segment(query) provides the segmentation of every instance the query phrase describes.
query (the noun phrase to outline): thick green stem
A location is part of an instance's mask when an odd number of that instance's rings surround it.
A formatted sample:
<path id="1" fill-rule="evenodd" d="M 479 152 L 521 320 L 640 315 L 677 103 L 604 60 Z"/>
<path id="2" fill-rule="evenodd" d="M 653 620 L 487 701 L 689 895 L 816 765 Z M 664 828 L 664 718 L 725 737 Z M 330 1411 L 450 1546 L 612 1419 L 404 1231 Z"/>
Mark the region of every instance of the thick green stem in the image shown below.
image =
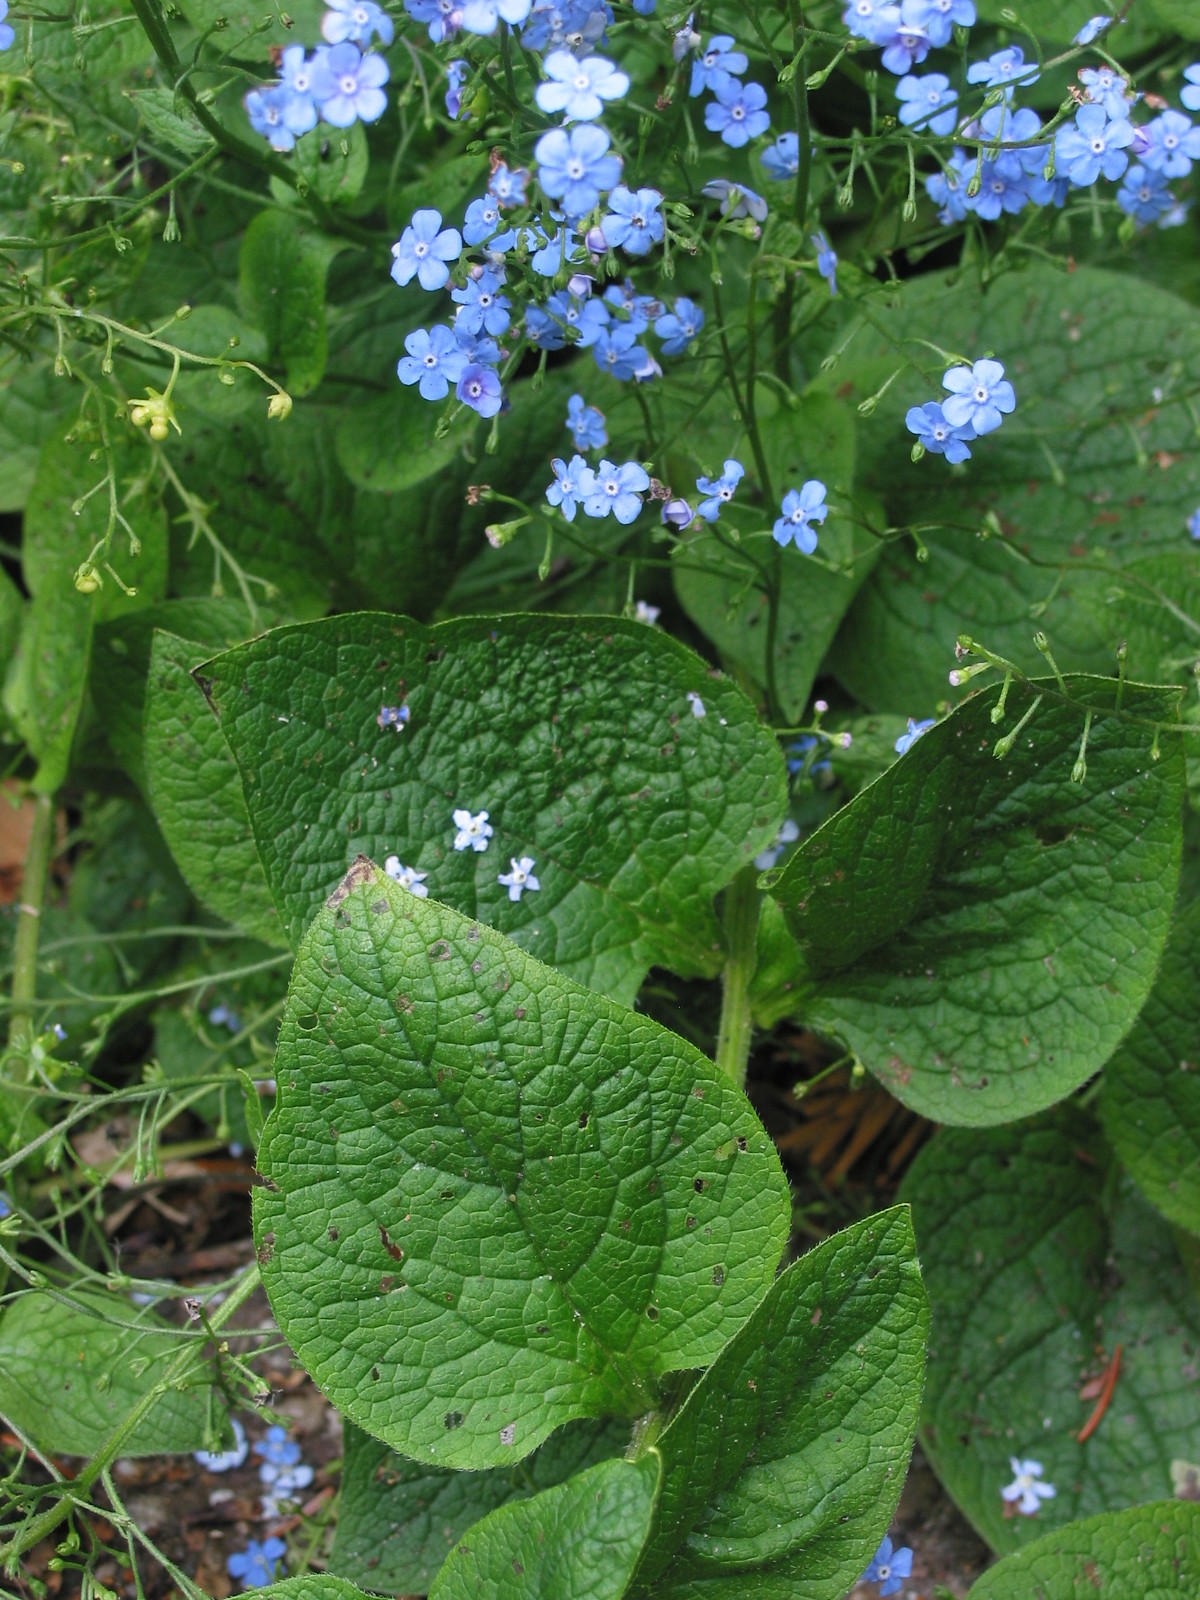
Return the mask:
<path id="1" fill-rule="evenodd" d="M 740 871 L 725 892 L 722 917 L 727 943 L 727 954 L 722 976 L 722 1003 L 715 1060 L 718 1067 L 733 1084 L 740 1088 L 745 1082 L 752 1031 L 752 1022 L 750 989 L 757 963 L 757 937 L 762 897 L 757 888 L 758 869 L 751 863 Z"/>
<path id="2" fill-rule="evenodd" d="M 197 1346 L 190 1341 L 170 1363 L 162 1377 L 137 1403 L 116 1427 L 101 1448 L 71 1481 L 57 1503 L 39 1516 L 31 1519 L 0 1551 L 0 1562 L 8 1573 L 15 1570 L 16 1559 L 47 1537 L 67 1518 L 76 1502 L 81 1499 L 123 1450 L 137 1427 L 165 1394 L 180 1384 L 199 1359 Z M 252 1264 L 211 1319 L 214 1333 L 225 1325 L 260 1284 L 258 1265 Z"/>
<path id="3" fill-rule="evenodd" d="M 23 870 L 21 900 L 18 907 L 11 988 L 12 1010 L 9 1034 L 9 1081 L 25 1082 L 28 1078 L 29 1052 L 33 1037 L 33 1007 L 37 990 L 37 964 L 40 930 L 54 829 L 54 798 L 47 794 L 38 794 L 35 800 L 33 825 Z"/>

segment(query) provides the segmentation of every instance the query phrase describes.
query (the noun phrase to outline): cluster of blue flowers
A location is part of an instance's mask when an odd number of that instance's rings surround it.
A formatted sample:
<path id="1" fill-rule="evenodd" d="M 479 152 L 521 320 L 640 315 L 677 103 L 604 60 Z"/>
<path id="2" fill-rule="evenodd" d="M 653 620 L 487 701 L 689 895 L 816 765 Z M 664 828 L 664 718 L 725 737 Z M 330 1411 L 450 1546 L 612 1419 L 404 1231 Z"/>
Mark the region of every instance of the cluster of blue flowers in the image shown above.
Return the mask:
<path id="1" fill-rule="evenodd" d="M 899 77 L 908 74 L 913 66 L 924 61 L 931 48 L 946 46 L 951 42 L 954 26 L 970 27 L 977 18 L 973 0 L 880 0 L 850 0 L 843 15 L 843 21 L 851 33 L 883 49 L 882 66 Z"/>
<path id="2" fill-rule="evenodd" d="M 942 402 L 932 401 L 910 408 L 906 416 L 906 428 L 917 437 L 914 459 L 926 452 L 943 455 L 953 464 L 970 458 L 969 442 L 999 428 L 1004 416 L 1015 409 L 1016 399 L 1012 384 L 1005 377 L 1003 364 L 991 359 L 984 359 L 967 366 L 957 366 L 944 373 L 943 384 L 950 394 Z"/>
<path id="3" fill-rule="evenodd" d="M 376 36 L 385 47 L 393 41 L 393 22 L 373 0 L 329 0 L 331 9 L 324 14 L 321 27 L 326 43 L 309 54 L 301 44 L 283 49 L 277 84 L 250 91 L 243 101 L 251 124 L 280 153 L 293 149 L 297 138 L 313 129 L 319 121 L 343 130 L 357 121 L 375 122 L 387 106 L 383 86 L 390 76 L 387 62 L 377 52 L 363 50 Z"/>
<path id="4" fill-rule="evenodd" d="M 453 847 L 456 852 L 470 850 L 476 853 L 485 853 L 494 834 L 487 808 L 473 815 L 466 807 L 452 810 L 452 821 L 455 828 Z M 496 875 L 498 883 L 507 889 L 510 903 L 519 901 L 524 893 L 541 891 L 540 881 L 531 871 L 536 864 L 534 857 L 510 858 L 510 872 Z M 383 869 L 399 885 L 419 899 L 427 898 L 429 893 L 426 883 L 429 873 L 403 864 L 395 854 L 386 856 Z"/>
<path id="5" fill-rule="evenodd" d="M 708 130 L 719 134 L 723 142 L 732 148 L 741 148 L 767 131 L 770 125 L 766 90 L 754 81 L 743 83 L 740 77 L 748 68 L 748 57 L 734 48 L 735 41 L 731 35 L 717 35 L 712 37 L 703 52 L 693 61 L 689 92 L 693 98 L 709 91 L 715 98 L 705 107 L 705 125 Z"/>

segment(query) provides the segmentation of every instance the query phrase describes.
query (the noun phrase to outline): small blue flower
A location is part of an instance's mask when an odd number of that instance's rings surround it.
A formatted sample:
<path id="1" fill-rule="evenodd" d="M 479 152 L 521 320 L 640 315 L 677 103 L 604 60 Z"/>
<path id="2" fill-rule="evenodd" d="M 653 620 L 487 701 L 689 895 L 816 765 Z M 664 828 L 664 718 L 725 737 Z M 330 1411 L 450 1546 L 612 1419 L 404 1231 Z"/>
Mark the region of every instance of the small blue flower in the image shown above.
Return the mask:
<path id="1" fill-rule="evenodd" d="M 554 51 L 545 58 L 543 67 L 550 81 L 540 84 L 535 91 L 535 102 L 544 113 L 565 112 L 565 121 L 593 121 L 603 114 L 604 102 L 623 98 L 630 87 L 630 77 L 609 61 L 597 56 L 590 56 L 580 60 L 568 51 Z"/>
<path id="2" fill-rule="evenodd" d="M 320 48 L 311 58 L 301 45 L 285 47 L 280 58 L 280 84 L 290 93 L 291 99 L 285 119 L 290 132 L 298 135 L 311 130 L 318 121 L 317 102 L 327 97 L 332 87 L 325 61 L 328 52 Z"/>
<path id="3" fill-rule="evenodd" d="M 455 391 L 457 397 L 484 418 L 490 418 L 498 413 L 502 404 L 502 389 L 498 374 L 479 363 L 469 363 L 464 369 L 456 384 Z"/>
<path id="4" fill-rule="evenodd" d="M 8 0 L 0 0 L 0 52 L 8 50 L 15 41 L 15 33 L 11 25 L 5 21 L 8 11 Z"/>
<path id="5" fill-rule="evenodd" d="M 760 852 L 753 858 L 755 867 L 760 871 L 767 871 L 774 867 L 787 847 L 798 840 L 800 836 L 800 828 L 794 820 L 788 818 L 783 822 L 772 844 Z"/>
<path id="6" fill-rule="evenodd" d="M 583 452 L 605 448 L 608 442 L 604 414 L 597 408 L 586 404 L 581 394 L 575 393 L 569 397 L 566 425 L 572 433 L 576 452 Z"/>
<path id="7" fill-rule="evenodd" d="M 262 1457 L 267 1462 L 278 1467 L 288 1467 L 296 1465 L 301 1460 L 301 1450 L 299 1444 L 289 1438 L 287 1431 L 283 1426 L 274 1425 L 268 1429 L 264 1438 L 255 1442 L 253 1446 L 254 1453 Z"/>
<path id="8" fill-rule="evenodd" d="M 398 285 L 405 286 L 416 276 L 421 287 L 429 292 L 442 288 L 449 279 L 449 262 L 456 261 L 461 253 L 462 241 L 458 229 L 442 228 L 442 216 L 437 210 L 426 208 L 414 212 L 411 222 L 392 249 L 393 261 L 391 276 Z"/>
<path id="9" fill-rule="evenodd" d="M 532 0 L 465 0 L 465 5 L 461 0 L 456 9 L 461 9 L 461 25 L 464 30 L 482 36 L 489 36 L 495 33 L 501 20 L 515 26 L 525 21 L 531 10 Z"/>
<path id="10" fill-rule="evenodd" d="M 974 25 L 976 18 L 975 0 L 923 0 L 924 23 L 932 45 L 940 48 L 950 43 L 954 24 L 965 28 Z"/>
<path id="11" fill-rule="evenodd" d="M 582 298 L 563 289 L 550 296 L 545 309 L 569 331 L 574 330 L 577 344 L 583 348 L 590 348 L 608 328 L 611 321 L 610 313 L 603 300 L 590 297 Z"/>
<path id="12" fill-rule="evenodd" d="M 469 63 L 464 60 L 451 60 L 446 64 L 447 84 L 444 98 L 447 114 L 454 119 L 459 119 L 462 108 L 461 99 L 461 88 L 469 70 Z"/>
<path id="13" fill-rule="evenodd" d="M 944 171 L 936 173 L 926 178 L 925 183 L 926 192 L 931 200 L 939 209 L 939 220 L 945 227 L 964 219 L 969 206 L 967 187 L 975 165 L 963 150 L 956 148 L 951 154 Z"/>
<path id="14" fill-rule="evenodd" d="M 348 41 L 330 47 L 324 59 L 333 88 L 331 93 L 320 100 L 321 120 L 334 127 L 348 128 L 356 121 L 375 122 L 386 108 L 386 97 L 381 86 L 388 81 L 389 69 L 385 58 L 374 52 L 363 55 L 356 44 Z"/>
<path id="15" fill-rule="evenodd" d="M 813 775 L 831 770 L 831 764 L 828 759 L 811 762 L 812 752 L 822 750 L 827 742 L 824 736 L 804 735 L 787 747 L 786 764 L 789 775 L 796 776 L 802 774 Z"/>
<path id="16" fill-rule="evenodd" d="M 385 47 L 393 42 L 394 23 L 373 0 L 325 0 L 329 7 L 321 21 L 321 33 L 331 45 L 348 40 L 365 47 L 375 35 Z"/>
<path id="17" fill-rule="evenodd" d="M 813 525 L 823 523 L 830 508 L 825 504 L 826 486 L 818 480 L 807 480 L 799 490 L 792 489 L 783 497 L 780 516 L 773 525 L 773 537 L 784 548 L 791 541 L 805 554 L 812 554 L 818 544 L 817 534 Z"/>
<path id="18" fill-rule="evenodd" d="M 1194 161 L 1200 160 L 1200 128 L 1180 112 L 1169 110 L 1161 114 L 1138 131 L 1145 145 L 1140 151 L 1140 160 L 1144 166 L 1162 172 L 1167 178 L 1187 176 Z"/>
<path id="19" fill-rule="evenodd" d="M 937 401 L 930 401 L 919 407 L 910 407 L 905 420 L 907 429 L 916 436 L 927 451 L 936 454 L 944 454 L 950 463 L 957 463 L 970 458 L 971 452 L 966 441 L 976 437 L 972 426 L 954 428 L 945 417 L 942 406 Z"/>
<path id="20" fill-rule="evenodd" d="M 595 473 L 580 454 L 575 454 L 567 464 L 560 458 L 554 458 L 551 463 L 556 479 L 545 491 L 546 499 L 551 505 L 559 507 L 567 520 L 574 521 L 578 505 L 595 491 Z"/>
<path id="21" fill-rule="evenodd" d="M 231 1576 L 239 1580 L 248 1588 L 265 1587 L 275 1581 L 278 1566 L 287 1551 L 283 1539 L 272 1537 L 261 1543 L 250 1539 L 245 1551 L 232 1553 L 227 1559 L 227 1569 Z"/>
<path id="22" fill-rule="evenodd" d="M 525 311 L 524 330 L 526 338 L 531 346 L 549 351 L 557 350 L 563 348 L 566 342 L 563 331 L 560 326 L 544 309 L 534 306 L 528 306 Z"/>
<path id="23" fill-rule="evenodd" d="M 662 303 L 653 296 L 639 293 L 630 279 L 626 278 L 621 283 L 610 285 L 603 293 L 602 300 L 616 312 L 625 314 L 628 325 L 640 336 L 663 311 Z"/>
<path id="24" fill-rule="evenodd" d="M 715 93 L 732 78 L 736 78 L 746 71 L 749 60 L 744 53 L 731 48 L 735 42 L 733 36 L 717 35 L 712 38 L 701 56 L 693 62 L 689 93 L 693 98 L 708 90 Z"/>
<path id="25" fill-rule="evenodd" d="M 212 1452 L 200 1450 L 193 1453 L 193 1459 L 205 1470 L 217 1473 L 221 1473 L 241 1467 L 250 1451 L 244 1428 L 238 1419 L 232 1417 L 230 1421 L 234 1442 L 228 1450 Z"/>
<path id="26" fill-rule="evenodd" d="M 699 493 L 705 497 L 698 502 L 695 513 L 708 523 L 717 522 L 722 507 L 731 502 L 745 470 L 742 464 L 734 459 L 726 459 L 723 474 L 712 481 L 705 476 L 697 479 L 696 486 Z"/>
<path id="27" fill-rule="evenodd" d="M 646 366 L 649 360 L 648 351 L 636 343 L 637 335 L 634 329 L 626 324 L 614 324 L 599 332 L 592 344 L 593 357 L 599 369 L 620 380 L 626 380 L 636 377 Z"/>
<path id="28" fill-rule="evenodd" d="M 536 861 L 526 855 L 519 858 L 510 858 L 511 872 L 498 875 L 498 883 L 508 888 L 509 902 L 518 902 L 525 891 L 540 891 L 539 879 L 531 874 Z"/>
<path id="29" fill-rule="evenodd" d="M 425 884 L 428 873 L 404 865 L 396 855 L 388 855 L 383 863 L 386 874 L 417 898 L 427 898 L 429 891 Z"/>
<path id="30" fill-rule="evenodd" d="M 1093 42 L 1104 31 L 1111 26 L 1115 19 L 1109 15 L 1095 15 L 1083 25 L 1074 37 L 1072 42 L 1076 45 L 1085 46 Z"/>
<path id="31" fill-rule="evenodd" d="M 1004 366 L 996 360 L 980 360 L 970 367 L 962 366 L 948 370 L 944 375 L 943 384 L 952 393 L 941 404 L 947 421 L 955 428 L 962 428 L 969 424 L 981 436 L 1000 427 L 1004 414 L 1013 412 L 1016 402 L 1013 386 L 1004 378 Z"/>
<path id="32" fill-rule="evenodd" d="M 484 331 L 496 337 L 501 336 L 510 326 L 510 301 L 501 291 L 501 281 L 491 269 L 473 270 L 464 287 L 451 289 L 451 299 L 461 307 L 456 316 L 455 325 L 468 335 Z"/>
<path id="33" fill-rule="evenodd" d="M 663 504 L 661 515 L 661 520 L 664 525 L 680 529 L 686 528 L 695 520 L 695 514 L 691 506 L 686 500 L 679 498 L 672 498 Z"/>
<path id="34" fill-rule="evenodd" d="M 252 129 L 267 139 L 274 151 L 285 152 L 294 148 L 296 138 L 316 124 L 310 120 L 312 102 L 293 94 L 285 84 L 280 83 L 247 93 L 243 103 Z"/>
<path id="35" fill-rule="evenodd" d="M 584 502 L 585 514 L 599 518 L 606 517 L 610 511 L 619 523 L 626 525 L 634 521 L 642 508 L 642 493 L 649 488 L 649 476 L 637 462 L 628 462 L 618 466 L 603 459 L 594 473 L 594 485 Z"/>
<path id="36" fill-rule="evenodd" d="M 1165 174 L 1151 170 L 1139 164 L 1134 164 L 1127 169 L 1116 197 L 1118 206 L 1143 226 L 1158 222 L 1175 205 L 1175 198 L 1168 187 Z"/>
<path id="37" fill-rule="evenodd" d="M 406 355 L 398 361 L 397 372 L 400 381 L 407 386 L 418 385 L 422 398 L 436 402 L 446 396 L 451 385 L 457 383 L 468 361 L 451 330 L 438 325 L 431 330 L 417 329 L 407 335 L 405 341 Z"/>
<path id="38" fill-rule="evenodd" d="M 520 168 L 511 169 L 503 162 L 498 162 L 492 172 L 487 185 L 488 192 L 494 196 L 501 208 L 515 207 L 526 203 L 526 187 L 529 175 L 528 170 Z"/>
<path id="39" fill-rule="evenodd" d="M 539 181 L 544 192 L 551 198 L 560 200 L 569 218 L 581 217 L 598 205 L 601 194 L 613 188 L 620 178 L 621 162 L 619 157 L 609 154 L 611 140 L 604 130 L 587 122 L 568 129 L 556 128 L 541 136 L 535 148 Z"/>
<path id="40" fill-rule="evenodd" d="M 720 211 L 722 216 L 734 219 L 748 216 L 759 222 L 764 221 L 770 210 L 767 201 L 750 189 L 747 185 L 720 178 L 714 178 L 705 183 L 701 190 L 702 195 L 720 201 Z"/>
<path id="41" fill-rule="evenodd" d="M 899 755 L 905 754 L 919 738 L 929 729 L 934 726 L 934 719 L 928 719 L 919 721 L 909 718 L 906 731 L 897 738 L 894 744 L 894 750 Z"/>
<path id="42" fill-rule="evenodd" d="M 1081 69 L 1078 76 L 1087 93 L 1090 103 L 1102 105 L 1110 118 L 1128 118 L 1133 100 L 1129 95 L 1127 80 L 1119 76 L 1114 69 L 1106 65 L 1100 67 Z"/>
<path id="43" fill-rule="evenodd" d="M 610 209 L 602 219 L 600 225 L 605 243 L 609 248 L 623 248 L 631 257 L 648 254 L 653 244 L 662 240 L 664 233 L 664 221 L 658 209 L 663 197 L 659 191 L 648 188 L 631 191 L 623 185 L 617 185 L 607 199 Z"/>
<path id="44" fill-rule="evenodd" d="M 452 820 L 456 830 L 453 847 L 456 852 L 471 849 L 477 853 L 485 852 L 494 831 L 488 820 L 489 813 L 486 809 L 473 816 L 467 809 L 459 808 L 452 811 Z"/>
<path id="45" fill-rule="evenodd" d="M 454 36 L 458 31 L 461 24 L 461 9 L 460 0 L 404 0 L 405 9 L 414 20 L 427 25 L 429 37 L 433 43 L 440 43 Z"/>
<path id="46" fill-rule="evenodd" d="M 1187 520 L 1187 528 L 1192 539 L 1200 541 L 1200 507 L 1198 507 Z"/>
<path id="47" fill-rule="evenodd" d="M 819 232 L 810 236 L 812 245 L 817 252 L 817 271 L 829 285 L 831 295 L 837 296 L 837 278 L 838 257 L 831 247 L 824 233 Z"/>
<path id="48" fill-rule="evenodd" d="M 223 1003 L 219 1003 L 210 1009 L 207 1015 L 208 1022 L 213 1026 L 225 1026 L 231 1033 L 238 1033 L 241 1029 L 240 1015 Z"/>
<path id="49" fill-rule="evenodd" d="M 716 100 L 705 107 L 705 126 L 710 131 L 719 133 L 723 141 L 732 148 L 742 148 L 752 139 L 766 132 L 770 124 L 770 115 L 765 109 L 767 96 L 762 86 L 754 82 L 744 84 L 733 78 L 728 78 L 716 88 Z"/>
<path id="50" fill-rule="evenodd" d="M 471 333 L 456 324 L 453 331 L 457 345 L 464 355 L 467 362 L 482 366 L 496 368 L 499 364 L 502 353 L 495 340 L 482 331 Z"/>
<path id="51" fill-rule="evenodd" d="M 909 75 L 900 79 L 896 86 L 896 93 L 901 102 L 899 119 L 902 124 L 928 130 L 940 136 L 948 135 L 954 128 L 957 118 L 957 92 L 950 85 L 948 77 L 939 73 L 930 73 L 922 76 Z"/>
<path id="52" fill-rule="evenodd" d="M 775 181 L 786 181 L 796 178 L 799 168 L 799 140 L 796 132 L 786 131 L 778 135 L 774 141 L 762 151 L 759 158 L 769 177 Z"/>
<path id="53" fill-rule="evenodd" d="M 501 220 L 499 206 L 493 195 L 489 195 L 475 200 L 468 205 L 465 215 L 462 236 L 468 246 L 479 245 L 493 236 L 499 228 Z"/>
<path id="54" fill-rule="evenodd" d="M 1125 148 L 1134 140 L 1134 129 L 1127 118 L 1110 120 L 1103 106 L 1090 104 L 1080 107 L 1073 122 L 1060 128 L 1055 137 L 1056 162 L 1072 184 L 1082 187 L 1090 186 L 1101 174 L 1112 182 L 1121 177 L 1129 164 Z"/>
<path id="55" fill-rule="evenodd" d="M 877 41 L 886 46 L 880 61 L 885 69 L 899 76 L 910 73 L 912 67 L 924 61 L 933 42 L 923 20 L 927 13 L 925 8 L 926 0 L 903 0 L 899 24 Z M 923 19 L 909 21 L 908 16 Z"/>
<path id="56" fill-rule="evenodd" d="M 582 44 L 595 44 L 601 40 L 613 14 L 604 0 L 536 0 L 528 22 L 522 30 L 521 43 L 529 49 L 541 53 L 553 47 L 566 46 L 577 48 Z"/>
<path id="57" fill-rule="evenodd" d="M 1010 88 L 1017 83 L 1027 87 L 1037 81 L 1040 75 L 1036 67 L 1025 63 L 1023 51 L 1020 46 L 1011 46 L 996 52 L 984 61 L 972 64 L 967 70 L 967 82 L 974 84 L 979 83 L 991 87 Z"/>
<path id="58" fill-rule="evenodd" d="M 680 354 L 697 336 L 703 327 L 705 320 L 704 310 L 687 297 L 678 297 L 672 310 L 657 318 L 654 324 L 654 331 L 662 342 L 662 354 L 667 355 Z"/>
<path id="59" fill-rule="evenodd" d="M 894 1549 L 892 1541 L 889 1537 L 884 1537 L 871 1563 L 859 1583 L 878 1583 L 881 1598 L 899 1593 L 903 1586 L 903 1580 L 911 1576 L 913 1556 L 913 1551 L 906 1547 Z"/>
<path id="60" fill-rule="evenodd" d="M 874 44 L 885 43 L 899 22 L 899 0 L 849 0 L 842 21 L 851 33 Z"/>
<path id="61" fill-rule="evenodd" d="M 531 248 L 530 265 L 533 271 L 542 277 L 553 278 L 566 266 L 573 263 L 579 255 L 579 241 L 576 231 L 568 225 L 555 230 L 548 238 L 542 231 L 535 233 L 533 229 L 524 230 L 525 241 Z"/>
<path id="62" fill-rule="evenodd" d="M 376 724 L 382 730 L 393 727 L 398 733 L 402 731 L 409 721 L 411 716 L 410 709 L 406 702 L 396 706 L 381 705 L 379 712 L 376 717 Z"/>

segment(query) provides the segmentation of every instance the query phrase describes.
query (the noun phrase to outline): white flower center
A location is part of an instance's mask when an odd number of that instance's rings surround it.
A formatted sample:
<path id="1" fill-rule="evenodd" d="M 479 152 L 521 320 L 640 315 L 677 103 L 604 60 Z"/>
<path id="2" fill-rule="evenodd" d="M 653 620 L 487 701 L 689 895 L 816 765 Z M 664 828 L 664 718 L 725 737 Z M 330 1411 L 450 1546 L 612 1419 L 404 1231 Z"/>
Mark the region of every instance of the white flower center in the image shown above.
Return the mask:
<path id="1" fill-rule="evenodd" d="M 413 254 L 419 258 L 423 258 L 428 254 L 429 244 L 424 241 L 416 241 L 413 245 Z"/>
<path id="2" fill-rule="evenodd" d="M 306 72 L 298 72 L 294 75 L 293 82 L 293 86 L 296 92 L 300 93 L 304 93 L 308 91 L 310 81 Z"/>
<path id="3" fill-rule="evenodd" d="M 1178 136 L 1168 132 L 1164 137 L 1163 143 L 1165 148 L 1173 150 L 1178 142 Z"/>
<path id="4" fill-rule="evenodd" d="M 1097 137 L 1091 141 L 1091 149 L 1094 154 L 1100 154 L 1104 152 L 1105 148 L 1105 142 L 1103 138 Z"/>
<path id="5" fill-rule="evenodd" d="M 365 25 L 369 20 L 369 14 L 365 7 L 355 7 L 352 12 L 352 16 L 355 23 L 361 26 Z"/>
<path id="6" fill-rule="evenodd" d="M 742 120 L 745 115 L 745 109 L 741 104 L 737 104 L 731 108 L 731 117 L 735 120 Z"/>
<path id="7" fill-rule="evenodd" d="M 580 73 L 574 78 L 573 83 L 574 88 L 578 91 L 586 91 L 590 86 L 590 81 L 586 74 Z"/>
<path id="8" fill-rule="evenodd" d="M 885 1582 L 891 1577 L 891 1569 L 890 1564 L 882 1564 L 877 1567 L 878 1578 L 881 1582 Z"/>
<path id="9" fill-rule="evenodd" d="M 989 392 L 987 388 L 979 384 L 974 391 L 974 397 L 977 403 L 982 404 L 988 400 L 989 396 Z"/>
<path id="10" fill-rule="evenodd" d="M 353 96 L 357 90 L 357 82 L 355 77 L 351 75 L 345 75 L 339 80 L 342 93 L 347 96 Z"/>
<path id="11" fill-rule="evenodd" d="M 619 485 L 617 481 L 610 479 L 605 482 L 604 487 L 605 493 L 614 498 L 619 492 Z"/>
<path id="12" fill-rule="evenodd" d="M 566 171 L 569 178 L 573 180 L 579 180 L 584 176 L 585 170 L 585 164 L 577 158 L 571 158 L 566 165 Z"/>

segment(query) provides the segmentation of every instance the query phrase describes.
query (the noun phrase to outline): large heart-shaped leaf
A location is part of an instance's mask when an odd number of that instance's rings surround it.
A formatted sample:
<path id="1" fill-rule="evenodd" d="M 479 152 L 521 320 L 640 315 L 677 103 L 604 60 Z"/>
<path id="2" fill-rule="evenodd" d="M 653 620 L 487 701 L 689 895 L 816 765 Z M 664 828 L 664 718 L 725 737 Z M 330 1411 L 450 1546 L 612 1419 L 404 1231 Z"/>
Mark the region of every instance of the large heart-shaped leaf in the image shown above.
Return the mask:
<path id="1" fill-rule="evenodd" d="M 721 939 L 712 909 L 713 894 L 773 836 L 785 807 L 785 774 L 777 746 L 742 693 L 684 647 L 638 623 L 525 616 L 453 621 L 430 629 L 401 618 L 367 613 L 278 630 L 205 664 L 202 678 L 243 773 L 250 814 L 267 877 L 293 941 L 359 852 L 428 872 L 428 892 L 465 913 L 481 917 L 560 970 L 630 1002 L 652 963 L 691 975 L 716 973 Z M 453 810 L 488 811 L 495 834 L 484 852 L 454 849 Z M 513 902 L 497 879 L 520 856 L 535 858 L 540 890 Z M 385 708 L 403 708 L 407 722 L 388 724 Z"/>
<path id="2" fill-rule="evenodd" d="M 1096 1125 L 1074 1105 L 1017 1128 L 943 1131 L 921 1153 L 905 1181 L 933 1315 L 922 1441 L 944 1485 L 985 1538 L 1001 1553 L 1082 1517 L 1171 1495 L 1173 1460 L 1196 1460 L 1200 1399 L 1194 1364 L 1200 1337 L 1200 1314 L 1169 1229 L 1127 1183 L 1110 1202 L 1109 1157 Z M 1012 1464 L 1035 1460 L 1056 1495 L 1039 1501 L 1036 1515 L 1012 1514 L 1000 1492 L 1017 1478 Z M 1088 1434 L 1119 1346 L 1124 1348 L 1106 1409 Z"/>
<path id="3" fill-rule="evenodd" d="M 517 1461 L 572 1418 L 640 1414 L 654 1405 L 664 1374 L 710 1362 L 770 1284 L 788 1234 L 788 1192 L 773 1148 L 745 1098 L 693 1046 L 542 965 L 500 935 L 445 907 L 418 899 L 365 860 L 353 868 L 301 943 L 275 1061 L 280 1096 L 262 1136 L 254 1214 L 264 1281 L 284 1335 L 315 1380 L 350 1419 L 409 1457 L 439 1465 L 476 1468 Z"/>
<path id="4" fill-rule="evenodd" d="M 734 1600 L 743 1595 L 769 1600 L 840 1600 L 871 1559 L 891 1519 L 904 1481 L 920 1405 L 928 1316 L 908 1211 L 897 1207 L 828 1239 L 787 1269 L 699 1382 L 656 1444 L 664 1464 L 663 1485 L 650 1542 L 638 1574 L 637 1593 L 678 1600 Z"/>
<path id="5" fill-rule="evenodd" d="M 969 1600 L 1110 1600 L 1183 1600 L 1200 1592 L 1200 1506 L 1175 1499 L 1081 1520 L 1043 1537 L 1025 1549 L 1008 1556 L 984 1574 L 971 1589 Z"/>
<path id="6" fill-rule="evenodd" d="M 995 688 L 971 697 L 805 842 L 772 885 L 809 966 L 811 989 L 798 1008 L 810 1025 L 843 1038 L 892 1092 L 917 1111 L 951 1124 L 985 1124 L 1030 1114 L 1066 1096 L 1100 1068 L 1135 1020 L 1150 990 L 1169 927 L 1179 868 L 1184 764 L 1180 737 L 1155 731 L 1178 714 L 1174 691 L 1127 687 L 1118 706 L 1114 682 L 1072 677 L 1065 695 L 1050 681 L 1011 688 L 1004 722 L 992 724 Z M 1091 714 L 1085 781 L 1072 782 L 1087 707 Z M 995 759 L 996 737 L 1033 712 L 1007 756 Z"/>

